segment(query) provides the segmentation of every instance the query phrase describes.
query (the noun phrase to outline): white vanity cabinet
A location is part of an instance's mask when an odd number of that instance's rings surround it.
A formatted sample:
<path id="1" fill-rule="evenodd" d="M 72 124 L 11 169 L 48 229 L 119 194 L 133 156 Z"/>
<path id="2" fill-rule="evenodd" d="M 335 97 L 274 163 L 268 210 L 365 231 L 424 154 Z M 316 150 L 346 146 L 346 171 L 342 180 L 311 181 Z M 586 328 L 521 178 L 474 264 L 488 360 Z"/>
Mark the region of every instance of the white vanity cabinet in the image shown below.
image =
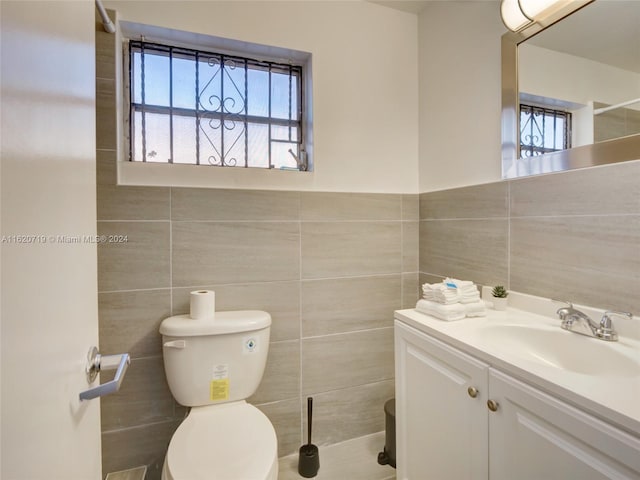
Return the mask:
<path id="1" fill-rule="evenodd" d="M 396 459 L 398 480 L 486 480 L 488 476 L 488 411 L 486 406 L 489 366 L 463 353 L 404 324 L 396 322 L 395 333 L 396 403 Z"/>
<path id="2" fill-rule="evenodd" d="M 499 407 L 489 415 L 489 457 L 491 480 L 570 480 L 640 479 L 640 440 L 564 402 L 491 367 L 489 377 L 489 390 L 491 398 Z"/>
<path id="3" fill-rule="evenodd" d="M 556 398 L 400 321 L 395 321 L 397 479 L 402 480 L 593 480 L 611 479 L 640 480 L 640 439 Z"/>

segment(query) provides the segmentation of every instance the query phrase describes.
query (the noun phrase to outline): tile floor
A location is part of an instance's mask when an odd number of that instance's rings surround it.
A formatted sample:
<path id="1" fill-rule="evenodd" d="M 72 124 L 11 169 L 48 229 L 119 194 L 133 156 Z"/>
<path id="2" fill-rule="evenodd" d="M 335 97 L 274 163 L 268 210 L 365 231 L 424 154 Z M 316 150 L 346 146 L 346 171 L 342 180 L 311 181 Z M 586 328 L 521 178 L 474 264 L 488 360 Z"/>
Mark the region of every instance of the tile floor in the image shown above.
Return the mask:
<path id="1" fill-rule="evenodd" d="M 319 446 L 320 469 L 316 480 L 396 480 L 395 469 L 389 466 L 382 466 L 377 463 L 377 455 L 384 448 L 385 432 L 379 432 L 374 434 L 327 446 Z M 279 473 L 278 480 L 299 480 L 303 478 L 297 473 L 298 455 L 297 453 L 279 459 Z"/>
<path id="2" fill-rule="evenodd" d="M 146 475 L 147 469 L 146 465 L 130 469 L 116 472 L 108 473 L 106 476 L 105 480 L 144 480 Z"/>

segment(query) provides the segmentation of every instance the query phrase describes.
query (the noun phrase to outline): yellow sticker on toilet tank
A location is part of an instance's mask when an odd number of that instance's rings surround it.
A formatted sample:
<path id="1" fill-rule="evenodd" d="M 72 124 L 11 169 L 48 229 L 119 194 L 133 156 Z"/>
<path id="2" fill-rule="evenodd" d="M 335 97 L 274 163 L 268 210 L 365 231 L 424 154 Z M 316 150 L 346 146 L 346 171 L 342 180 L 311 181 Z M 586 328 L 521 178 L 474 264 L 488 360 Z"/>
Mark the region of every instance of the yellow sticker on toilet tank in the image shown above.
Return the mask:
<path id="1" fill-rule="evenodd" d="M 229 396 L 229 381 L 228 377 L 223 379 L 213 380 L 210 383 L 210 400 L 215 401 L 228 400 Z"/>

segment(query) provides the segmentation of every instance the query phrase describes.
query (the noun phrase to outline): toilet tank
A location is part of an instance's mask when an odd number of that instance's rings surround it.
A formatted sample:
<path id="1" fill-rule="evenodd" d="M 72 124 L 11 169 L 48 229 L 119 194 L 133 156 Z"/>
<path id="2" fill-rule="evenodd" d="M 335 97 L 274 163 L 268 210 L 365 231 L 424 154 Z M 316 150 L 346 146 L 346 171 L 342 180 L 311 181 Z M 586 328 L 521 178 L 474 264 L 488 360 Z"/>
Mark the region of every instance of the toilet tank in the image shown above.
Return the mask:
<path id="1" fill-rule="evenodd" d="M 179 315 L 165 319 L 160 326 L 162 337 L 165 373 L 171 392 L 177 402 L 185 406 L 199 406 L 243 400 L 251 396 L 257 390 L 263 375 L 268 354 L 271 318 L 267 312 L 249 310 L 245 311 L 216 312 L 214 319 L 200 320 L 191 319 L 189 315 Z"/>

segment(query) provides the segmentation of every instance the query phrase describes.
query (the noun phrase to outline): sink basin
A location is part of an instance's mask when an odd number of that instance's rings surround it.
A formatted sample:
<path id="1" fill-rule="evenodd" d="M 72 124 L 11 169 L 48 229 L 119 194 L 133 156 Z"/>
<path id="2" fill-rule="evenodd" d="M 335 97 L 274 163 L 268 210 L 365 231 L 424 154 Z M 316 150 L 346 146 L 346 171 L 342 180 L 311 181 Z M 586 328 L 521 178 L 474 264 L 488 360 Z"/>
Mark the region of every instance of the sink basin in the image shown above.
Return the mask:
<path id="1" fill-rule="evenodd" d="M 581 374 L 594 375 L 605 375 L 611 377 L 640 377 L 640 352 L 616 342 L 607 342 L 559 329 L 522 325 L 501 324 L 503 325 L 488 325 L 478 331 L 478 335 L 487 345 L 523 359 L 554 368 Z"/>

